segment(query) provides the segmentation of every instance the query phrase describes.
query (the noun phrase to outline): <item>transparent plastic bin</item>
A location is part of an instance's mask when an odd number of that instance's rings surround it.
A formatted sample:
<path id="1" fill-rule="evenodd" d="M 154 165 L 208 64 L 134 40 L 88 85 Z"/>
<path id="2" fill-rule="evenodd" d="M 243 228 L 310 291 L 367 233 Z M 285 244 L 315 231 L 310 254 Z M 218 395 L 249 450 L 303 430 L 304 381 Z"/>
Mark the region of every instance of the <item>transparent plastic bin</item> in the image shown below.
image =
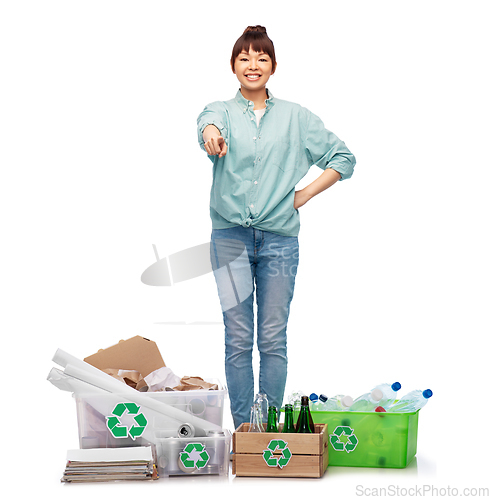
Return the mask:
<path id="1" fill-rule="evenodd" d="M 382 468 L 404 468 L 408 466 L 415 456 L 417 451 L 418 418 L 419 411 L 408 413 L 368 412 L 344 411 L 313 411 L 311 413 L 314 424 L 323 423 L 328 424 L 328 435 L 329 466 L 377 467 Z M 296 420 L 300 412 L 295 412 Z"/>
<path id="2" fill-rule="evenodd" d="M 161 437 L 165 434 L 174 436 L 180 425 L 174 420 L 150 410 L 143 405 L 136 405 L 127 400 L 127 396 L 108 393 L 107 395 L 93 394 L 73 394 L 76 401 L 80 448 L 121 447 L 142 446 L 148 444 L 155 444 L 155 438 L 157 434 Z M 211 427 L 222 427 L 224 402 L 226 389 L 210 390 L 155 392 L 143 393 L 145 399 L 150 398 L 160 401 L 188 414 L 190 418 L 197 417 L 211 423 Z"/>
<path id="3" fill-rule="evenodd" d="M 209 475 L 229 476 L 229 458 L 230 454 L 231 434 L 227 429 L 220 432 L 212 433 L 206 437 L 176 438 L 171 438 L 165 437 L 159 438 L 157 433 L 156 451 L 158 464 L 158 470 L 160 477 L 178 476 Z"/>

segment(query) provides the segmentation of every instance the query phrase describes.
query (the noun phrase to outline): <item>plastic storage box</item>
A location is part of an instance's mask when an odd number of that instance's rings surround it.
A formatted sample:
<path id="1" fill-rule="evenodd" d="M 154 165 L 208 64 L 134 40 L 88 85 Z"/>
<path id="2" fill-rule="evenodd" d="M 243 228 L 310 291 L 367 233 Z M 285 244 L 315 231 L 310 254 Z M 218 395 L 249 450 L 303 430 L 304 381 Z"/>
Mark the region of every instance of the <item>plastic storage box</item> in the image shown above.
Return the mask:
<path id="1" fill-rule="evenodd" d="M 158 433 L 157 431 L 156 452 L 158 459 L 158 470 L 161 477 L 193 475 L 202 475 L 211 474 L 223 476 L 228 476 L 231 435 L 227 429 L 219 432 L 214 432 L 205 437 L 177 438 L 167 438 L 169 437 L 158 438 Z"/>
<path id="2" fill-rule="evenodd" d="M 179 425 L 176 421 L 155 413 L 141 405 L 137 405 L 127 401 L 127 397 L 108 393 L 107 396 L 99 394 L 73 394 L 76 400 L 80 448 L 120 447 L 141 446 L 149 443 L 154 445 L 157 434 L 161 439 L 164 435 L 174 436 Z M 169 405 L 189 415 L 190 418 L 197 417 L 211 423 L 212 431 L 222 427 L 224 402 L 226 389 L 214 390 L 176 391 L 143 393 L 145 398 L 152 398 Z"/>
<path id="3" fill-rule="evenodd" d="M 316 411 L 312 410 L 311 414 L 315 424 L 320 423 L 328 424 L 328 436 L 329 466 L 336 466 L 373 467 L 388 468 L 403 468 L 409 465 L 415 456 L 417 451 L 418 411 L 410 413 L 405 413 L 338 411 Z"/>

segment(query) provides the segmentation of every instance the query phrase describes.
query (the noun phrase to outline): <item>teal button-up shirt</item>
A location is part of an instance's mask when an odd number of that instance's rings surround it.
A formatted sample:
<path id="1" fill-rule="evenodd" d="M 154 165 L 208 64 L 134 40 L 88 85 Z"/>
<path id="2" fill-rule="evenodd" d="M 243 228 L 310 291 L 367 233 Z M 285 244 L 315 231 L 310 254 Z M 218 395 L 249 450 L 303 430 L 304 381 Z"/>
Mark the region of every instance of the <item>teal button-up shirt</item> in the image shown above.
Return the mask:
<path id="1" fill-rule="evenodd" d="M 203 131 L 208 124 L 216 125 L 229 148 L 225 157 L 208 156 L 213 163 L 213 178 L 210 201 L 210 213 L 214 230 L 237 226 L 252 227 L 286 236 L 298 236 L 300 223 L 299 211 L 293 208 L 295 187 L 313 164 L 323 169 L 332 168 L 341 174 L 341 180 L 351 177 L 355 164 L 355 157 L 337 136 L 325 128 L 322 121 L 307 109 L 297 104 L 274 98 L 268 90 L 265 113 L 258 125 L 253 111 L 254 103 L 245 99 L 239 90 L 234 99 L 208 104 L 198 118 L 198 138 L 201 148 L 204 150 Z"/>

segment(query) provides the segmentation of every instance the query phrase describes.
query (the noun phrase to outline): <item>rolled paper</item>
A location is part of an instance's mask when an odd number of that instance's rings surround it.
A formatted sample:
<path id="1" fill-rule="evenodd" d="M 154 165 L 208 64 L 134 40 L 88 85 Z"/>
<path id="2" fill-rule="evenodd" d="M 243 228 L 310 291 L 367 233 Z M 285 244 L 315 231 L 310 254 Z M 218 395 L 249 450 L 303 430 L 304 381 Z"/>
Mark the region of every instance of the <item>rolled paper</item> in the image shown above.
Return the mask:
<path id="1" fill-rule="evenodd" d="M 53 361 L 63 367 L 65 367 L 69 364 L 75 366 L 77 366 L 88 372 L 100 377 L 106 380 L 114 380 L 114 378 L 95 367 L 84 361 L 79 359 L 72 355 L 58 348 L 53 358 Z M 117 368 L 116 366 L 111 368 Z"/>
<path id="2" fill-rule="evenodd" d="M 94 386 L 71 376 L 67 375 L 62 371 L 53 367 L 48 376 L 48 380 L 55 386 L 62 390 L 74 393 L 85 401 L 96 411 L 102 415 L 108 417 L 107 412 L 107 407 L 115 407 L 118 403 L 122 402 L 120 395 L 114 394 Z M 163 416 L 151 409 L 144 408 L 144 414 L 149 423 L 158 422 L 159 426 L 165 427 L 167 436 L 178 437 L 178 430 L 182 423 L 178 420 Z M 142 438 L 153 444 L 157 444 L 157 436 L 161 438 L 161 431 L 153 425 L 148 425 L 144 432 Z"/>

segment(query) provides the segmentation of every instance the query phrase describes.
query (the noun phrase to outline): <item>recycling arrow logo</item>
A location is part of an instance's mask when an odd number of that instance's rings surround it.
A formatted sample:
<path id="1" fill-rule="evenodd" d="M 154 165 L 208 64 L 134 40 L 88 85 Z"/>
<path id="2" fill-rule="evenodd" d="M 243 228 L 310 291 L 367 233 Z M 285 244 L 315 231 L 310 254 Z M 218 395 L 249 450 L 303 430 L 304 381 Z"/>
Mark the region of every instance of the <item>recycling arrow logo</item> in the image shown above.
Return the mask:
<path id="1" fill-rule="evenodd" d="M 185 469 L 200 469 L 206 466 L 210 458 L 210 457 L 205 449 L 205 445 L 198 443 L 188 443 L 184 449 L 180 454 L 180 461 Z"/>
<path id="2" fill-rule="evenodd" d="M 263 458 L 266 463 L 269 467 L 280 467 L 281 469 L 286 466 L 289 462 L 292 456 L 291 452 L 287 446 L 288 443 L 282 440 L 271 440 L 267 448 L 263 453 Z M 281 457 L 272 455 L 276 451 L 282 451 Z"/>
<path id="3" fill-rule="evenodd" d="M 345 451 L 348 453 L 353 452 L 359 442 L 352 428 L 347 426 L 337 426 L 333 432 L 329 437 L 330 442 L 332 446 L 335 451 Z M 347 436 L 347 442 L 341 441 L 340 437 L 344 435 Z"/>
<path id="4" fill-rule="evenodd" d="M 119 403 L 113 408 L 111 416 L 106 416 L 106 425 L 112 435 L 116 438 L 125 438 L 129 437 L 134 440 L 142 435 L 148 423 L 144 414 L 139 412 L 141 407 L 131 402 L 126 403 Z M 126 414 L 133 415 L 134 424 L 133 424 L 128 431 L 128 426 L 122 425 L 120 418 Z"/>

